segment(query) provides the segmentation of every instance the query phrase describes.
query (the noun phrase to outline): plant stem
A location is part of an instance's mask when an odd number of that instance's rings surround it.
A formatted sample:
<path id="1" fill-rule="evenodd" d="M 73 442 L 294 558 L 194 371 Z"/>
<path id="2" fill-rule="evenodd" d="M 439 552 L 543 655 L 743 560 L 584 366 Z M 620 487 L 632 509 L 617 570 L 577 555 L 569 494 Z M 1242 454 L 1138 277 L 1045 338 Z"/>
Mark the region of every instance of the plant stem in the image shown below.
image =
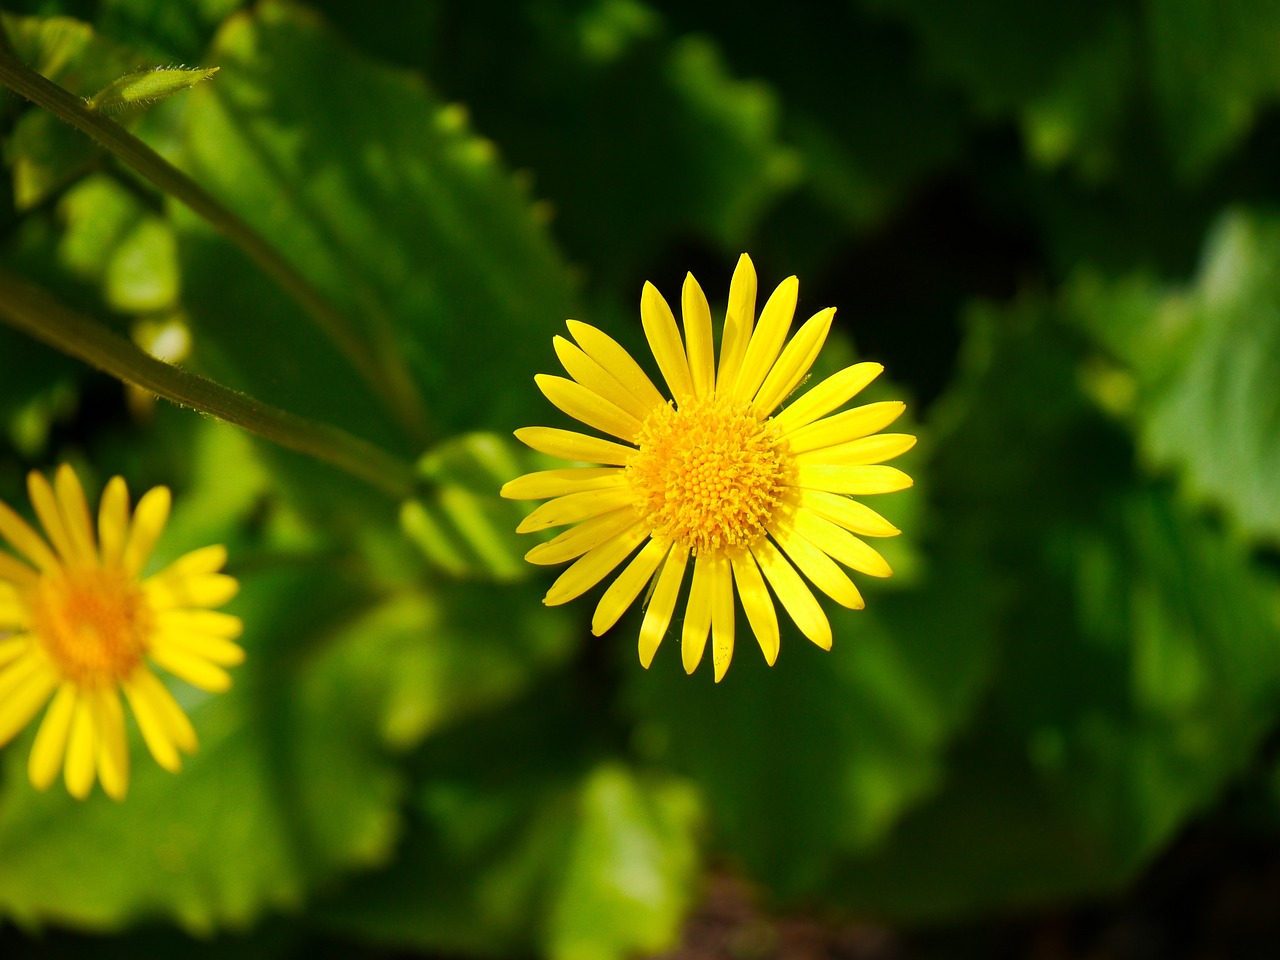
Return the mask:
<path id="1" fill-rule="evenodd" d="M 190 407 L 242 427 L 280 445 L 331 464 L 401 500 L 413 494 L 415 476 L 413 466 L 375 445 L 330 425 L 310 421 L 159 361 L 127 340 L 60 303 L 43 290 L 0 267 L 0 320 L 19 330 L 118 379 L 136 385 L 178 405 Z"/>
<path id="2" fill-rule="evenodd" d="M 287 260 L 265 238 L 193 180 L 113 120 L 87 108 L 82 100 L 24 65 L 4 43 L 0 41 L 0 82 L 84 133 L 163 192 L 180 201 L 233 241 L 268 275 L 304 309 L 383 400 L 414 440 L 425 442 L 425 412 L 398 355 L 384 350 L 376 357 L 356 328 Z"/>

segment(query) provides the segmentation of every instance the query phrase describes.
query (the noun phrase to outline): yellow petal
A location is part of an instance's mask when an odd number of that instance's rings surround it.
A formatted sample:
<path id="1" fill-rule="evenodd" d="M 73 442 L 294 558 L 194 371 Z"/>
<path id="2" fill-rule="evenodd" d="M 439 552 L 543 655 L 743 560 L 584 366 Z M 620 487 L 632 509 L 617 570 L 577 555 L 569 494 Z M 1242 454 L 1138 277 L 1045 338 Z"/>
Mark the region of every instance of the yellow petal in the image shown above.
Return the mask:
<path id="1" fill-rule="evenodd" d="M 883 517 L 860 502 L 841 495 L 815 490 L 794 488 L 787 493 L 787 502 L 799 508 L 809 510 L 859 536 L 885 537 L 898 535 L 901 531 Z"/>
<path id="2" fill-rule="evenodd" d="M 144 581 L 143 588 L 154 610 L 163 611 L 177 608 L 196 607 L 218 607 L 229 601 L 238 593 L 239 585 L 235 578 L 221 574 L 205 574 L 193 576 L 173 575 L 156 575 Z"/>
<path id="3" fill-rule="evenodd" d="M 28 475 L 28 489 L 30 500 L 51 544 L 63 561 L 74 564 L 76 560 L 76 553 L 66 529 L 54 490 L 47 479 L 37 471 L 31 471 Z"/>
<path id="4" fill-rule="evenodd" d="M 122 800 L 127 792 L 129 773 L 128 754 L 123 711 L 117 691 L 113 688 L 93 691 L 89 696 L 97 735 L 96 750 L 96 764 L 98 778 L 108 796 L 116 800 Z"/>
<path id="5" fill-rule="evenodd" d="M 122 685 L 149 751 L 160 766 L 172 772 L 181 770 L 181 760 L 178 750 L 180 741 L 187 752 L 193 752 L 196 746 L 194 731 L 188 719 L 165 688 L 148 668 L 142 667 Z"/>
<path id="6" fill-rule="evenodd" d="M 808 511 L 799 511 L 790 518 L 799 534 L 818 548 L 850 568 L 874 577 L 886 578 L 892 575 L 892 569 L 879 553 L 863 541 L 842 528 Z"/>
<path id="7" fill-rule="evenodd" d="M 738 376 L 753 329 L 757 288 L 757 280 L 754 267 L 748 255 L 744 253 L 740 256 L 731 280 L 717 379 L 721 389 L 732 387 Z"/>
<path id="8" fill-rule="evenodd" d="M 838 494 L 859 495 L 870 495 L 895 492 L 912 487 L 913 479 L 898 468 L 881 465 L 857 466 L 812 466 L 800 465 L 796 471 L 795 486 Z"/>
<path id="9" fill-rule="evenodd" d="M 832 642 L 830 623 L 818 602 L 792 566 L 769 540 L 761 539 L 751 546 L 751 551 L 761 570 L 786 610 L 803 634 L 822 649 L 830 649 Z"/>
<path id="10" fill-rule="evenodd" d="M 785 554 L 804 575 L 822 591 L 838 603 L 850 609 L 864 609 L 865 603 L 860 593 L 848 576 L 827 554 L 794 530 L 778 522 L 770 527 L 769 531 Z"/>
<path id="11" fill-rule="evenodd" d="M 101 557 L 104 567 L 114 567 L 118 565 L 123 555 L 129 524 L 129 496 L 126 483 L 122 477 L 116 475 L 107 484 L 102 495 L 99 506 L 98 531 Z"/>
<path id="12" fill-rule="evenodd" d="M 600 490 L 590 490 L 566 495 L 547 502 L 530 513 L 516 528 L 517 533 L 533 532 L 580 522 L 621 508 L 634 502 L 636 496 L 629 487 L 619 485 Z"/>
<path id="13" fill-rule="evenodd" d="M 77 562 L 83 566 L 96 565 L 98 558 L 93 529 L 93 523 L 83 489 L 75 472 L 68 464 L 62 464 L 56 472 L 54 481 L 56 496 L 70 545 L 75 554 Z"/>
<path id="14" fill-rule="evenodd" d="M 749 623 L 768 664 L 772 667 L 776 661 L 780 646 L 778 625 L 775 608 L 755 560 L 749 551 L 739 551 L 730 556 L 736 587 Z"/>
<path id="15" fill-rule="evenodd" d="M 0 639 L 0 676 L 7 667 L 29 651 L 34 641 L 30 635 L 24 634 L 15 634 Z"/>
<path id="16" fill-rule="evenodd" d="M 554 348 L 562 364 L 574 381 L 642 422 L 653 407 L 637 398 L 615 376 L 575 344 L 563 337 L 557 336 L 553 338 Z"/>
<path id="17" fill-rule="evenodd" d="M 150 650 L 150 657 L 152 661 L 175 676 L 201 689 L 211 693 L 221 693 L 229 689 L 232 684 L 231 676 L 222 668 L 173 644 L 161 644 Z"/>
<path id="18" fill-rule="evenodd" d="M 691 674 L 696 668 L 702 657 L 712 620 L 712 570 L 714 561 L 704 554 L 696 558 L 681 636 L 682 662 L 687 674 Z"/>
<path id="19" fill-rule="evenodd" d="M 904 434 L 876 434 L 853 441 L 814 450 L 795 456 L 794 461 L 797 465 L 864 465 L 877 464 L 896 457 L 909 450 L 916 445 L 916 437 Z"/>
<path id="20" fill-rule="evenodd" d="M 624 446 L 615 442 L 562 429 L 545 427 L 527 427 L 514 431 L 514 436 L 523 443 L 538 452 L 568 460 L 613 465 L 625 465 L 636 452 L 635 448 Z"/>
<path id="21" fill-rule="evenodd" d="M 673 397 L 678 405 L 684 405 L 693 396 L 692 383 L 686 355 L 674 317 L 666 301 L 653 285 L 646 281 L 642 292 L 641 309 L 642 324 L 651 349 Z"/>
<path id="22" fill-rule="evenodd" d="M 641 428 L 641 421 L 593 391 L 570 379 L 544 374 L 535 375 L 535 381 L 542 392 L 561 411 L 585 424 L 632 443 Z"/>
<path id="23" fill-rule="evenodd" d="M 69 732 L 78 696 L 77 689 L 72 683 L 63 683 L 58 690 L 43 719 L 28 759 L 28 775 L 33 786 L 39 790 L 45 790 L 52 784 L 62 766 Z"/>
<path id="24" fill-rule="evenodd" d="M 784 435 L 792 455 L 845 443 L 877 432 L 897 419 L 905 409 L 905 403 L 898 401 L 884 401 L 857 407 L 811 423 Z"/>
<path id="25" fill-rule="evenodd" d="M 673 613 L 689 557 L 689 548 L 674 544 L 664 563 L 640 629 L 638 649 L 640 662 L 645 669 L 649 667 L 660 644 L 665 635 Z"/>
<path id="26" fill-rule="evenodd" d="M 221 667 L 232 667 L 243 663 L 245 656 L 244 649 L 230 639 L 212 634 L 187 631 L 177 632 L 160 630 L 154 635 L 152 648 L 153 652 L 163 646 L 171 646 L 184 654 L 208 661 Z"/>
<path id="27" fill-rule="evenodd" d="M 582 350 L 615 378 L 649 410 L 666 405 L 667 400 L 661 394 L 628 351 L 601 330 L 579 321 L 569 320 L 567 324 L 569 331 Z"/>
<path id="28" fill-rule="evenodd" d="M 225 546 L 216 544 L 192 550 L 181 556 L 153 576 L 157 578 L 164 577 L 170 578 L 189 577 L 217 573 L 226 564 L 227 554 Z"/>
<path id="29" fill-rule="evenodd" d="M 798 294 L 798 279 L 793 276 L 783 281 L 775 290 L 763 308 L 759 323 L 751 337 L 737 378 L 732 389 L 732 397 L 746 402 L 756 394 L 776 359 L 792 323 Z"/>
<path id="30" fill-rule="evenodd" d="M 86 697 L 80 695 L 75 702 L 65 757 L 64 778 L 68 791 L 78 799 L 85 799 L 91 790 L 95 779 L 96 734 L 92 710 Z"/>
<path id="31" fill-rule="evenodd" d="M 819 354 L 829 332 L 835 313 L 835 308 L 828 308 L 815 315 L 805 323 L 782 352 L 752 402 L 752 408 L 758 418 L 766 417 L 799 386 Z"/>
<path id="32" fill-rule="evenodd" d="M 625 474 L 620 468 L 561 468 L 530 473 L 510 481 L 501 488 L 500 495 L 506 499 L 523 500 L 543 499 L 563 496 L 579 492 L 625 486 L 627 482 Z"/>
<path id="33" fill-rule="evenodd" d="M 670 550 L 670 542 L 651 539 L 610 585 L 600 599 L 592 620 L 592 634 L 599 636 L 612 627 L 636 598 L 651 578 Z"/>
<path id="34" fill-rule="evenodd" d="M 243 633 L 243 621 L 239 617 L 218 611 L 202 609 L 197 610 L 175 609 L 158 612 L 156 619 L 156 626 L 158 630 L 168 633 L 186 633 L 212 636 L 232 641 Z"/>
<path id="35" fill-rule="evenodd" d="M 171 495 L 168 487 L 160 486 L 151 489 L 140 499 L 133 516 L 120 565 L 129 575 L 136 576 L 140 574 L 148 559 L 167 522 L 171 504 Z"/>
<path id="36" fill-rule="evenodd" d="M 540 565 L 551 565 L 574 559 L 611 538 L 620 534 L 637 522 L 635 511 L 627 507 L 588 520 L 545 543 L 539 544 L 526 553 L 525 560 Z"/>
<path id="37" fill-rule="evenodd" d="M 45 571 L 52 571 L 61 566 L 56 556 L 42 537 L 6 504 L 0 502 L 0 536 L 10 543 L 14 549 L 31 561 L 38 568 Z"/>
<path id="38" fill-rule="evenodd" d="M 698 398 L 710 396 L 715 390 L 715 362 L 710 308 L 703 291 L 691 273 L 687 272 L 682 291 L 682 309 L 690 375 L 694 396 Z"/>
<path id="39" fill-rule="evenodd" d="M 731 661 L 734 647 L 735 617 L 733 598 L 733 584 L 731 563 L 726 556 L 718 556 L 711 560 L 711 627 L 712 633 L 714 680 L 718 683 L 723 679 Z"/>
<path id="40" fill-rule="evenodd" d="M 0 746 L 6 744 L 29 723 L 32 718 L 49 699 L 58 685 L 59 678 L 43 653 L 31 652 L 7 668 L 0 676 Z"/>
<path id="41" fill-rule="evenodd" d="M 622 533 L 607 540 L 580 557 L 558 577 L 544 598 L 544 603 L 551 606 L 562 604 L 577 597 L 598 583 L 621 563 L 642 542 L 650 535 L 649 527 L 642 521 L 636 521 L 632 527 Z"/>
<path id="42" fill-rule="evenodd" d="M 0 552 L 0 585 L 12 584 L 27 589 L 32 587 L 39 581 L 39 576 L 36 571 L 8 553 Z M 0 609 L 7 610 L 18 603 L 12 599 L 7 602 L 0 600 Z M 9 598 L 17 597 L 11 590 L 5 597 Z"/>
<path id="43" fill-rule="evenodd" d="M 784 435 L 810 423 L 840 407 L 863 389 L 884 370 L 880 363 L 864 362 L 848 367 L 829 377 L 807 391 L 775 416 L 772 421 Z"/>

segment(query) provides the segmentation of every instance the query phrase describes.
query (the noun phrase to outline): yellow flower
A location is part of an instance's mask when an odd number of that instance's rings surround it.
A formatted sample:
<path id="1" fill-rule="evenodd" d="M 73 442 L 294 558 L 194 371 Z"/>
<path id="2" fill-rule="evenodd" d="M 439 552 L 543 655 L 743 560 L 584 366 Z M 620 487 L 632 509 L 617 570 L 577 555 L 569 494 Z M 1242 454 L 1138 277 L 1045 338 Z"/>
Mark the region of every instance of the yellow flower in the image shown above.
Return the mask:
<path id="1" fill-rule="evenodd" d="M 596 636 L 609 629 L 652 581 L 639 639 L 640 662 L 648 668 L 671 620 L 690 557 L 694 568 L 681 635 L 683 665 L 691 674 L 712 634 L 715 680 L 725 676 L 734 645 L 734 586 L 765 659 L 772 666 L 779 649 L 779 628 L 768 584 L 804 635 L 826 650 L 833 643 L 829 621 L 799 572 L 836 602 L 857 610 L 865 605 L 858 590 L 838 563 L 877 578 L 892 575 L 887 562 L 859 536 L 887 537 L 900 531 L 852 496 L 886 493 L 912 486 L 911 477 L 882 463 L 913 447 L 914 436 L 878 433 L 905 410 L 903 402 L 876 402 L 833 414 L 883 371 L 877 363 L 856 363 L 823 381 L 779 411 L 779 407 L 805 379 L 827 336 L 835 309 L 819 311 L 784 345 L 797 306 L 798 280 L 789 277 L 771 294 L 755 326 L 756 274 L 745 253 L 733 275 L 717 364 L 709 303 L 691 274 L 686 277 L 682 296 L 684 339 L 662 294 L 646 282 L 641 301 L 642 326 L 674 402 L 667 401 L 624 348 L 590 324 L 567 321 L 572 339 L 554 338 L 556 353 L 572 379 L 540 374 L 535 380 L 546 397 L 566 414 L 623 442 L 547 427 L 523 428 L 514 434 L 528 446 L 551 456 L 603 465 L 531 473 L 505 484 L 501 495 L 514 499 L 552 499 L 531 512 L 517 530 L 528 533 L 566 525 L 572 528 L 530 550 L 525 558 L 536 565 L 576 561 L 555 581 L 543 602 L 555 606 L 583 594 L 640 549 L 602 595 L 591 624 Z"/>
<path id="2" fill-rule="evenodd" d="M 151 662 L 207 692 L 227 690 L 231 678 L 223 668 L 241 663 L 244 651 L 233 641 L 243 630 L 239 618 L 210 609 L 234 597 L 238 581 L 219 572 L 227 559 L 224 546 L 208 546 L 185 555 L 145 580 L 141 572 L 169 518 L 169 489 L 157 486 L 142 497 L 130 519 L 129 496 L 123 478 L 114 477 L 102 493 L 96 532 L 82 487 L 71 467 L 59 467 L 53 485 L 38 471 L 28 475 L 29 494 L 48 541 L 6 505 L 0 502 L 0 534 L 19 556 L 0 551 L 0 747 L 9 742 L 52 697 L 29 757 L 29 778 L 38 789 L 48 788 L 62 766 L 68 791 L 79 799 L 87 796 L 97 777 L 108 795 L 121 800 L 128 789 L 129 764 L 121 689 L 152 755 L 161 766 L 176 773 L 181 767 L 179 751 L 193 753 L 198 743 L 189 719 L 150 667 Z"/>

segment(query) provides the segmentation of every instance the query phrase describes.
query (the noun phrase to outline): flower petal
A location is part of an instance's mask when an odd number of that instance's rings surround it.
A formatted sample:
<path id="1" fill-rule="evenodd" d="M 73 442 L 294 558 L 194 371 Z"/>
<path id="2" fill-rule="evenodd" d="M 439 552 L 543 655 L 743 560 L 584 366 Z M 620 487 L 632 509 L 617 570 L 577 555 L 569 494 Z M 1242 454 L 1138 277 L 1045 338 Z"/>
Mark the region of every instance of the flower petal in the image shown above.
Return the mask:
<path id="1" fill-rule="evenodd" d="M 645 669 L 649 667 L 658 648 L 667 631 L 675 606 L 689 557 L 689 548 L 678 544 L 672 546 L 660 573 L 641 626 L 638 647 L 640 662 Z"/>
<path id="2" fill-rule="evenodd" d="M 96 731 L 91 707 L 86 697 L 82 695 L 75 699 L 65 758 L 64 778 L 68 791 L 78 799 L 85 799 L 91 791 L 95 778 Z"/>
<path id="3" fill-rule="evenodd" d="M 765 418 L 798 387 L 816 359 L 828 335 L 835 312 L 835 308 L 828 308 L 815 315 L 806 322 L 788 344 L 766 378 L 752 403 L 752 408 L 758 417 Z"/>
<path id="4" fill-rule="evenodd" d="M 568 460 L 613 465 L 625 465 L 636 452 L 635 448 L 624 446 L 615 442 L 562 429 L 546 427 L 528 427 L 515 430 L 513 435 L 527 446 L 541 453 Z"/>
<path id="5" fill-rule="evenodd" d="M 55 492 L 46 477 L 37 471 L 30 471 L 27 479 L 29 498 L 50 542 L 63 562 L 75 564 L 76 552 L 67 532 Z"/>
<path id="6" fill-rule="evenodd" d="M 722 387 L 732 387 L 736 380 L 753 330 L 757 289 L 757 277 L 750 257 L 745 253 L 740 256 L 731 280 L 725 324 L 722 340 L 717 382 Z"/>
<path id="7" fill-rule="evenodd" d="M 214 610 L 199 609 L 197 610 L 176 609 L 158 612 L 156 619 L 157 630 L 167 633 L 186 633 L 204 635 L 229 640 L 233 640 L 243 632 L 243 621 L 237 616 Z"/>
<path id="8" fill-rule="evenodd" d="M 539 373 L 534 379 L 542 392 L 555 406 L 568 415 L 585 424 L 631 443 L 642 428 L 641 421 L 598 394 L 573 380 L 566 378 Z"/>
<path id="9" fill-rule="evenodd" d="M 736 587 L 749 623 L 768 665 L 773 666 L 776 661 L 780 646 L 779 629 L 775 608 L 757 564 L 750 552 L 745 550 L 734 553 L 730 558 Z"/>
<path id="10" fill-rule="evenodd" d="M 682 310 L 690 374 L 694 396 L 700 398 L 709 396 L 715 391 L 715 361 L 710 308 L 703 290 L 691 273 L 687 273 L 682 290 Z"/>
<path id="11" fill-rule="evenodd" d="M 651 539 L 610 585 L 600 599 L 592 620 L 592 634 L 599 636 L 612 627 L 637 597 L 646 584 L 651 582 L 654 573 L 670 551 L 672 545 L 667 541 Z"/>
<path id="12" fill-rule="evenodd" d="M 573 493 L 624 486 L 628 483 L 625 474 L 620 468 L 601 467 L 597 468 L 563 468 L 534 472 L 509 481 L 500 489 L 500 497 L 517 500 L 530 500 L 564 496 Z"/>
<path id="13" fill-rule="evenodd" d="M 896 492 L 914 486 L 912 478 L 897 468 L 881 465 L 857 466 L 812 466 L 800 465 L 797 470 L 794 485 L 798 487 L 825 491 L 836 494 L 867 495 Z"/>
<path id="14" fill-rule="evenodd" d="M 639 399 L 607 369 L 591 357 L 578 346 L 564 337 L 556 336 L 553 340 L 553 345 L 559 359 L 571 377 L 582 386 L 603 398 L 642 422 L 653 406 Z"/>
<path id="15" fill-rule="evenodd" d="M 159 486 L 151 489 L 140 499 L 134 512 L 121 561 L 122 570 L 135 577 L 141 573 L 167 523 L 171 504 L 171 493 L 167 487 Z"/>
<path id="16" fill-rule="evenodd" d="M 783 606 L 804 635 L 821 648 L 830 650 L 832 642 L 832 635 L 829 621 L 818 602 L 792 566 L 769 540 L 761 539 L 751 547 L 752 554 Z"/>
<path id="17" fill-rule="evenodd" d="M 114 476 L 108 482 L 103 492 L 99 506 L 98 529 L 100 555 L 103 567 L 114 567 L 119 564 L 123 555 L 129 527 L 129 496 L 126 483 L 122 477 Z"/>
<path id="18" fill-rule="evenodd" d="M 4 503 L 0 503 L 0 535 L 17 551 L 28 559 L 38 568 L 45 571 L 52 571 L 60 566 L 59 560 L 44 539 L 14 511 Z"/>
<path id="19" fill-rule="evenodd" d="M 56 471 L 54 480 L 55 492 L 69 542 L 79 565 L 87 567 L 97 565 L 98 557 L 93 528 L 93 523 L 82 486 L 74 470 L 68 464 L 62 464 Z"/>
<path id="20" fill-rule="evenodd" d="M 711 602 L 714 681 L 718 683 L 722 680 L 730 664 L 734 650 L 735 616 L 733 597 L 733 580 L 731 563 L 727 557 L 720 555 L 711 559 Z"/>
<path id="21" fill-rule="evenodd" d="M 160 631 L 154 636 L 152 648 L 153 652 L 161 647 L 172 647 L 183 654 L 206 660 L 218 666 L 227 667 L 236 666 L 244 662 L 245 652 L 243 648 L 230 639 L 213 634 L 189 631 Z"/>
<path id="22" fill-rule="evenodd" d="M 611 572 L 650 535 L 650 528 L 642 521 L 636 521 L 633 526 L 622 533 L 609 539 L 585 553 L 559 576 L 544 598 L 544 603 L 552 606 L 562 604 L 577 597 L 598 583 Z"/>
<path id="23" fill-rule="evenodd" d="M 678 405 L 684 405 L 694 394 L 686 355 L 674 317 L 667 302 L 651 283 L 646 282 L 643 289 L 641 303 L 641 315 L 643 328 L 655 358 L 672 395 Z"/>
<path id="24" fill-rule="evenodd" d="M 11 584 L 25 588 L 29 588 L 35 585 L 39 579 L 39 574 L 20 560 L 4 552 L 0 552 L 0 585 Z M 16 593 L 10 590 L 5 599 L 0 597 L 0 618 L 9 609 L 19 603 L 16 599 Z"/>
<path id="25" fill-rule="evenodd" d="M 618 485 L 606 489 L 582 491 L 553 499 L 532 511 L 516 528 L 517 533 L 533 532 L 580 522 L 616 510 L 634 502 L 635 496 L 628 486 Z"/>
<path id="26" fill-rule="evenodd" d="M 614 377 L 649 410 L 666 405 L 667 401 L 627 350 L 602 331 L 588 324 L 569 319 L 567 326 L 571 334 L 583 351 Z"/>
<path id="27" fill-rule="evenodd" d="M 62 766 L 68 736 L 78 697 L 77 687 L 65 681 L 59 688 L 40 725 L 28 761 L 28 774 L 30 782 L 38 790 L 45 790 L 53 783 Z"/>
<path id="28" fill-rule="evenodd" d="M 173 644 L 159 644 L 150 651 L 150 657 L 152 661 L 172 674 L 198 688 L 211 693 L 219 693 L 228 690 L 232 684 L 231 676 L 222 668 L 207 660 Z"/>
<path id="29" fill-rule="evenodd" d="M 793 276 L 783 281 L 775 290 L 763 308 L 760 320 L 751 337 L 739 373 L 731 391 L 732 397 L 745 402 L 755 395 L 764 381 L 780 351 L 793 319 L 798 295 L 798 279 Z"/>
<path id="30" fill-rule="evenodd" d="M 144 581 L 143 588 L 154 609 L 158 611 L 191 607 L 218 607 L 232 599 L 239 592 L 239 583 L 235 578 L 221 574 L 205 574 L 189 576 L 172 574 L 154 576 Z"/>
<path id="31" fill-rule="evenodd" d="M 178 772 L 181 768 L 180 749 L 191 754 L 197 747 L 195 733 L 187 717 L 158 678 L 147 667 L 140 667 L 122 686 L 149 750 L 158 764 L 170 772 Z"/>
<path id="32" fill-rule="evenodd" d="M 692 580 L 681 637 L 682 661 L 686 673 L 690 674 L 696 669 L 703 655 L 712 620 L 712 586 L 714 561 L 708 554 L 695 558 Z"/>
<path id="33" fill-rule="evenodd" d="M 59 679 L 56 672 L 44 654 L 33 650 L 0 673 L 0 746 L 6 744 L 29 723 L 31 719 L 48 700 L 58 685 Z"/>
<path id="34" fill-rule="evenodd" d="M 814 450 L 795 456 L 793 461 L 798 465 L 850 465 L 857 466 L 875 464 L 892 459 L 913 448 L 918 440 L 915 436 L 904 434 L 874 434 L 854 441 Z"/>
<path id="35" fill-rule="evenodd" d="M 827 378 L 803 394 L 774 417 L 773 422 L 785 435 L 812 422 L 843 405 L 876 378 L 884 369 L 880 363 L 864 362 L 847 367 Z"/>
<path id="36" fill-rule="evenodd" d="M 574 559 L 609 539 L 620 534 L 636 523 L 636 512 L 628 507 L 590 519 L 562 533 L 550 541 L 537 545 L 525 554 L 525 560 L 540 565 L 551 565 Z"/>
<path id="37" fill-rule="evenodd" d="M 811 423 L 784 435 L 790 451 L 793 455 L 849 442 L 877 432 L 897 419 L 906 408 L 902 401 L 884 401 L 857 407 Z"/>
<path id="38" fill-rule="evenodd" d="M 90 695 L 90 702 L 97 734 L 96 753 L 97 776 L 107 795 L 116 800 L 122 800 L 127 792 L 129 776 L 129 763 L 123 711 L 117 690 L 113 688 L 93 691 Z"/>
<path id="39" fill-rule="evenodd" d="M 838 603 L 850 609 L 863 609 L 866 604 L 857 588 L 846 574 L 826 553 L 785 523 L 776 523 L 769 528 L 769 532 L 789 559 L 813 584 Z"/>
<path id="40" fill-rule="evenodd" d="M 787 493 L 788 502 L 801 509 L 810 510 L 818 515 L 860 536 L 885 537 L 898 535 L 901 531 L 883 517 L 865 505 L 846 496 L 815 490 L 794 488 Z"/>
<path id="41" fill-rule="evenodd" d="M 882 556 L 873 548 L 846 530 L 808 511 L 800 511 L 791 516 L 795 531 L 819 549 L 850 568 L 874 577 L 886 578 L 892 575 L 892 570 Z"/>

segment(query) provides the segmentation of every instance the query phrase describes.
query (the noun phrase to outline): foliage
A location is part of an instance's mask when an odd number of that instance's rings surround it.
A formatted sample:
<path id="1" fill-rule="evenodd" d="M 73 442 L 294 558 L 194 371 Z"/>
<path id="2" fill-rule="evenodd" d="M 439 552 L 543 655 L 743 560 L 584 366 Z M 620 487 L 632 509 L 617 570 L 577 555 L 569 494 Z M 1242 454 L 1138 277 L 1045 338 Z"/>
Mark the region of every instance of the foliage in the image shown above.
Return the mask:
<path id="1" fill-rule="evenodd" d="M 414 465 L 414 494 L 396 499 L 324 464 L 139 394 L 0 326 L 0 500 L 19 505 L 24 471 L 71 459 L 86 477 L 173 486 L 176 512 L 159 561 L 210 541 L 228 544 L 249 657 L 225 697 L 181 693 L 202 745 L 178 777 L 140 763 L 126 803 L 35 793 L 24 777 L 30 732 L 0 753 L 0 952 L 64 927 L 145 952 L 159 924 L 285 957 L 322 938 L 373 949 L 584 960 L 662 951 L 675 942 L 711 868 L 748 875 L 766 898 L 836 913 L 935 921 L 1116 892 L 1238 782 L 1259 777 L 1259 747 L 1280 721 L 1280 269 L 1278 61 L 1270 52 L 1280 4 L 1250 0 L 1075 5 L 909 0 L 803 3 L 767 15 L 719 0 L 530 0 L 459 3 L 215 0 L 31 0 L 1 21 L 17 57 L 79 98 L 130 101 L 103 111 L 184 172 L 278 252 L 325 307 L 307 306 L 220 226 L 134 173 L 86 136 L 0 86 L 0 263 L 145 347 L 169 324 L 190 331 L 183 366 L 271 405 L 369 441 Z M 578 317 L 637 347 L 642 280 L 673 294 L 687 268 L 721 291 L 741 250 L 755 255 L 764 283 L 799 274 L 802 312 L 838 305 L 829 369 L 865 356 L 887 364 L 885 396 L 912 395 L 914 489 L 884 508 L 904 534 L 885 551 L 899 575 L 867 586 L 867 610 L 835 613 L 830 654 L 790 634 L 775 668 L 740 654 L 723 684 L 682 674 L 677 644 L 665 643 L 649 672 L 635 663 L 636 610 L 602 639 L 589 636 L 589 607 L 547 609 L 543 572 L 520 561 L 519 511 L 496 496 L 502 482 L 539 465 L 510 432 L 550 416 L 531 376 L 553 369 L 551 338 Z"/>

